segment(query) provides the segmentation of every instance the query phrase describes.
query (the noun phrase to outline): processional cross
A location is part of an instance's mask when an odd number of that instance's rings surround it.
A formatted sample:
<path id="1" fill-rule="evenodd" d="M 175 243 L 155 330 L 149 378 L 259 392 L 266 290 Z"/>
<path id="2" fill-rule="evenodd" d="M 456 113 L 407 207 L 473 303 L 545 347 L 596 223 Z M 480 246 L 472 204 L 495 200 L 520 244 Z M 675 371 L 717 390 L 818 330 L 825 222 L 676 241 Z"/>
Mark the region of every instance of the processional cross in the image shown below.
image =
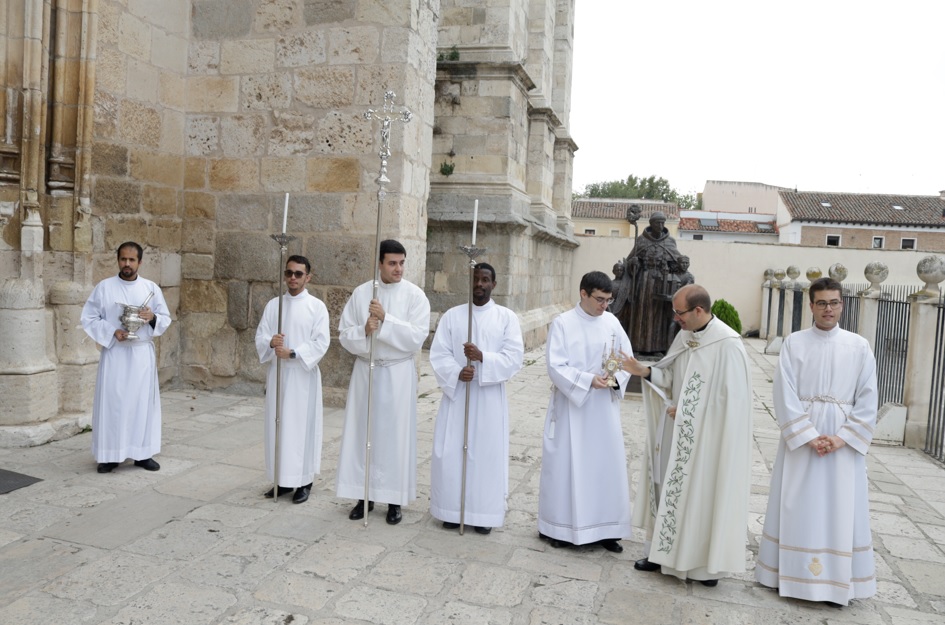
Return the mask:
<path id="1" fill-rule="evenodd" d="M 394 103 L 395 93 L 391 90 L 386 90 L 382 110 L 369 109 L 362 115 L 365 120 L 379 120 L 381 125 L 379 157 L 380 161 L 380 172 L 376 181 L 378 185 L 377 198 L 377 218 L 376 227 L 372 300 L 377 299 L 378 295 L 380 277 L 379 273 L 380 237 L 383 202 L 386 196 L 386 186 L 390 181 L 387 175 L 388 160 L 391 155 L 390 144 L 390 134 L 392 122 L 399 121 L 406 124 L 412 120 L 412 112 L 404 106 L 399 115 L 394 115 Z M 370 465 L 372 444 L 371 439 L 371 423 L 373 407 L 373 384 L 375 365 L 375 340 L 376 332 L 372 332 L 370 338 L 369 376 L 365 438 L 364 485 L 363 511 L 364 527 L 368 525 L 370 494 Z"/>

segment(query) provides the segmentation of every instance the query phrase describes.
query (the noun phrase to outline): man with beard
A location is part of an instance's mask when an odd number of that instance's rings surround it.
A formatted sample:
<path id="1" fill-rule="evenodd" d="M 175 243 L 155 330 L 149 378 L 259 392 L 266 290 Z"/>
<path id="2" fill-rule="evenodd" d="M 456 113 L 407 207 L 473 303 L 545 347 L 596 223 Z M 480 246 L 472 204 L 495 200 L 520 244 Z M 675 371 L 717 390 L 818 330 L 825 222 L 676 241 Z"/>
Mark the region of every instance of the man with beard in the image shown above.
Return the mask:
<path id="1" fill-rule="evenodd" d="M 328 312 L 324 303 L 304 288 L 311 278 L 310 261 L 305 256 L 291 255 L 287 261 L 284 273 L 288 292 L 283 297 L 283 332 L 279 333 L 279 298 L 268 301 L 257 329 L 255 343 L 261 363 L 270 362 L 266 390 L 265 459 L 269 482 L 274 480 L 276 388 L 281 390 L 281 408 L 279 458 L 279 495 L 286 494 L 294 488 L 293 503 L 304 503 L 309 497 L 314 478 L 320 471 L 323 410 L 321 375 L 318 364 L 327 351 L 330 341 Z M 276 382 L 277 362 L 282 359 L 280 384 Z M 270 489 L 264 497 L 274 497 L 274 489 Z"/>
<path id="2" fill-rule="evenodd" d="M 472 525 L 478 533 L 485 534 L 504 523 L 508 490 L 509 444 L 509 418 L 505 384 L 522 368 L 524 348 L 518 318 L 513 311 L 497 304 L 490 297 L 496 285 L 495 269 L 485 262 L 474 266 L 472 336 L 469 341 L 469 306 L 465 304 L 451 308 L 440 319 L 430 350 L 430 361 L 443 395 L 436 419 L 431 467 L 431 515 L 442 521 L 445 529 L 459 528 L 462 491 L 466 492 L 463 524 Z M 468 421 L 468 443 L 466 483 L 462 483 L 467 386 L 469 390 Z"/>
<path id="3" fill-rule="evenodd" d="M 86 333 L 102 347 L 97 376 L 93 407 L 92 452 L 98 464 L 97 473 L 109 473 L 128 458 L 133 459 L 135 465 L 149 471 L 157 471 L 161 467 L 153 458 L 161 449 L 161 408 L 154 339 L 164 333 L 172 321 L 162 292 L 158 284 L 137 275 L 143 256 L 143 249 L 139 244 L 130 241 L 121 244 L 117 252 L 119 275 L 98 282 L 83 308 L 80 321 Z M 137 314 L 145 323 L 135 333 L 137 338 L 132 337 L 120 320 L 124 310 L 123 304 L 138 306 L 146 303 Z"/>

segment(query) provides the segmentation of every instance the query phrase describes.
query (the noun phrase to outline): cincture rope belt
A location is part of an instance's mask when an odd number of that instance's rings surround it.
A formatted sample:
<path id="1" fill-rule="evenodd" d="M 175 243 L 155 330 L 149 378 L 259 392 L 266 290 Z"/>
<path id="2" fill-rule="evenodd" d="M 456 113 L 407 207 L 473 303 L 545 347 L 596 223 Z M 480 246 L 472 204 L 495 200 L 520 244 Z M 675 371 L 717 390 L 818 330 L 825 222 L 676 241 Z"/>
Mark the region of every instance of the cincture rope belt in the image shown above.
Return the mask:
<path id="1" fill-rule="evenodd" d="M 403 358 L 397 359 L 379 359 L 375 358 L 374 362 L 375 366 L 386 367 L 392 366 L 406 361 L 413 360 L 414 356 L 412 355 Z M 370 361 L 368 358 L 361 356 L 356 357 L 361 361 L 369 363 Z"/>
<path id="2" fill-rule="evenodd" d="M 835 405 L 842 406 L 846 405 L 852 406 L 853 402 L 840 400 L 829 395 L 819 395 L 817 396 L 799 398 L 803 402 L 815 403 L 814 402 L 837 404 Z"/>

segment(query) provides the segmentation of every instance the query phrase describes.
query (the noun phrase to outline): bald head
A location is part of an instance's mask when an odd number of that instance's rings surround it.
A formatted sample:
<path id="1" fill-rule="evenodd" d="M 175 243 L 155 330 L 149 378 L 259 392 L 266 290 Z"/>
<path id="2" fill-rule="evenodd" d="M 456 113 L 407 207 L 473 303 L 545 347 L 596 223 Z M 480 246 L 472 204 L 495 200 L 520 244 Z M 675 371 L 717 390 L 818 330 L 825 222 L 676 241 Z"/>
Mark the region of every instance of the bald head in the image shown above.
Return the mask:
<path id="1" fill-rule="evenodd" d="M 696 330 L 706 325 L 711 319 L 711 299 L 705 288 L 697 284 L 685 285 L 677 290 L 673 298 L 674 317 L 678 325 L 684 330 Z"/>

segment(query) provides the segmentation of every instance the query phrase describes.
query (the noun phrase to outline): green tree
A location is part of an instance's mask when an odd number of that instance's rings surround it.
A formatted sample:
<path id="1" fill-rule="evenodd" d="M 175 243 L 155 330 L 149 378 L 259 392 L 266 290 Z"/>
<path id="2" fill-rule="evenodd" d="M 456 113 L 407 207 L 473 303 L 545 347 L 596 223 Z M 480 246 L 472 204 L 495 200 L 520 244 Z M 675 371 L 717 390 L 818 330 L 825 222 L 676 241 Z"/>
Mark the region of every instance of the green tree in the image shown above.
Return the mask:
<path id="1" fill-rule="evenodd" d="M 592 198 L 647 199 L 675 203 L 683 210 L 702 210 L 701 198 L 691 194 L 681 194 L 673 188 L 665 178 L 653 176 L 643 178 L 631 174 L 626 180 L 621 180 L 593 183 L 587 185 L 582 193 L 575 193 L 575 197 Z"/>

